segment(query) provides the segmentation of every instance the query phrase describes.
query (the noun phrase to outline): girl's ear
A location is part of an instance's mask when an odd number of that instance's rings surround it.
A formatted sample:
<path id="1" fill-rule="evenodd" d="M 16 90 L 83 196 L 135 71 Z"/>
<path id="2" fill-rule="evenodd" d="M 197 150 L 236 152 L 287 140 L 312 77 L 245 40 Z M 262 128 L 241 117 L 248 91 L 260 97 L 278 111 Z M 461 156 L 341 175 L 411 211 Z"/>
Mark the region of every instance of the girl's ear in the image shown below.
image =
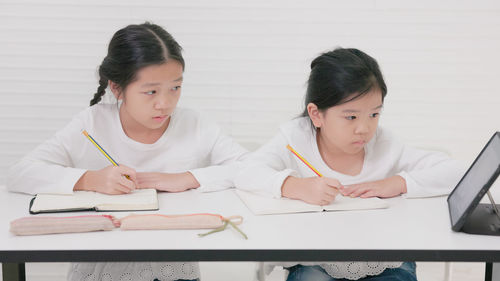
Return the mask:
<path id="1" fill-rule="evenodd" d="M 110 89 L 117 100 L 118 100 L 122 99 L 121 90 L 120 86 L 116 83 L 110 80 L 109 79 L 108 84 Z"/>
<path id="2" fill-rule="evenodd" d="M 322 125 L 322 115 L 317 106 L 313 103 L 309 103 L 307 106 L 307 111 L 310 118 L 313 124 L 316 128 L 320 128 Z"/>

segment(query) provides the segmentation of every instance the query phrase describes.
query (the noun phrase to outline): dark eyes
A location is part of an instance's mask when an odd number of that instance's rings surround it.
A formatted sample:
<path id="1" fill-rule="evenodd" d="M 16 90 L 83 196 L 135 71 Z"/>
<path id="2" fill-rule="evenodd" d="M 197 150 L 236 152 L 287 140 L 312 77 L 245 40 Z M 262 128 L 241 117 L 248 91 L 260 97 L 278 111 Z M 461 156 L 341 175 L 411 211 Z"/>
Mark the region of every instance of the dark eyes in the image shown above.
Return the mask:
<path id="1" fill-rule="evenodd" d="M 357 116 L 345 116 L 345 119 L 349 120 L 353 120 L 357 119 Z M 369 115 L 371 116 L 369 117 L 375 118 L 379 116 L 381 114 L 379 113 L 374 113 Z"/>
<path id="2" fill-rule="evenodd" d="M 142 92 L 147 95 L 153 95 L 157 93 L 157 91 L 155 90 L 151 90 L 153 91 L 150 91 Z M 176 86 L 170 89 L 170 90 L 174 92 L 178 91 L 181 87 L 182 86 Z"/>

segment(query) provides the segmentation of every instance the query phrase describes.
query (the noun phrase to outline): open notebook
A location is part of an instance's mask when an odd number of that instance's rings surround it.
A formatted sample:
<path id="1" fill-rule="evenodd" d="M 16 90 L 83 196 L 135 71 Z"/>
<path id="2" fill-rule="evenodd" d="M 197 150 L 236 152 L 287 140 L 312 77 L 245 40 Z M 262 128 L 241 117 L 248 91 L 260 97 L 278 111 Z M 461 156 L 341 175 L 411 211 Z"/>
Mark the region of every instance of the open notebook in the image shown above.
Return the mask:
<path id="1" fill-rule="evenodd" d="M 36 195 L 31 201 L 29 210 L 31 214 L 44 213 L 69 212 L 80 211 L 129 211 L 152 210 L 158 210 L 159 208 L 157 193 L 155 189 L 138 189 L 128 194 L 114 195 L 110 195 L 88 191 L 76 191 L 71 194 L 64 194 L 42 193 Z"/>
<path id="2" fill-rule="evenodd" d="M 236 192 L 239 197 L 252 212 L 256 215 L 276 214 L 310 212 L 333 211 L 356 210 L 371 209 L 388 208 L 389 204 L 385 201 L 376 197 L 370 198 L 351 198 L 338 195 L 331 204 L 324 206 L 312 205 L 299 200 L 284 198 L 280 198 L 280 199 L 267 197 L 246 191 L 236 190 Z"/>

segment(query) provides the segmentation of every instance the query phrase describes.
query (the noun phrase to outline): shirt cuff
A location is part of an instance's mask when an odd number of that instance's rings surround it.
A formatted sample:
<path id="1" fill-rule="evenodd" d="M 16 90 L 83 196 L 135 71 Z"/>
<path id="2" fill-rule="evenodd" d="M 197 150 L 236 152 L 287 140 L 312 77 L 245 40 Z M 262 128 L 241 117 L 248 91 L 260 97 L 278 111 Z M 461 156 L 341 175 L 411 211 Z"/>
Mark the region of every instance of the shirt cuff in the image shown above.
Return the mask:
<path id="1" fill-rule="evenodd" d="M 214 166 L 210 167 L 188 170 L 192 175 L 193 175 L 200 185 L 197 189 L 201 192 L 208 192 L 217 191 L 230 188 L 234 186 L 233 180 L 229 177 L 228 177 L 226 173 L 219 175 L 216 174 L 220 173 L 220 168 L 228 168 L 223 166 Z"/>
<path id="2" fill-rule="evenodd" d="M 71 194 L 73 191 L 74 186 L 87 170 L 86 169 L 72 168 L 68 168 L 70 167 L 66 168 L 65 175 L 61 182 L 56 186 L 58 186 L 57 190 L 54 190 L 54 193 Z"/>
<path id="3" fill-rule="evenodd" d="M 436 189 L 432 190 L 432 187 L 423 187 L 418 184 L 411 176 L 410 174 L 404 171 L 401 172 L 397 174 L 397 175 L 401 176 L 405 181 L 406 183 L 407 191 L 405 194 L 401 195 L 406 198 L 421 198 L 441 196 L 448 194 L 444 191 Z"/>
<path id="4" fill-rule="evenodd" d="M 274 177 L 272 185 L 272 193 L 273 197 L 277 198 L 281 198 L 282 196 L 281 189 L 282 191 L 282 186 L 284 182 L 287 177 L 292 176 L 299 177 L 298 173 L 294 170 L 290 169 L 285 169 L 285 170 L 278 172 Z"/>

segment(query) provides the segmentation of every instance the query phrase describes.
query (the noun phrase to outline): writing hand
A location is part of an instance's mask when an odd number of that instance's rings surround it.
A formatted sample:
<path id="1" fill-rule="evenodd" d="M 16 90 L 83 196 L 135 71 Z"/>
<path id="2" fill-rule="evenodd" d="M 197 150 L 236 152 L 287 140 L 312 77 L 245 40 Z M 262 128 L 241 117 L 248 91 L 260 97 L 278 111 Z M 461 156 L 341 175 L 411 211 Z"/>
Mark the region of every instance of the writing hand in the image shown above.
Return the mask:
<path id="1" fill-rule="evenodd" d="M 87 171 L 79 180 L 75 185 L 74 190 L 85 190 L 94 191 L 107 194 L 123 194 L 128 193 L 137 188 L 136 174 L 135 170 L 124 165 L 116 166 L 111 165 L 100 170 L 92 171 Z M 125 178 L 127 174 L 131 178 L 129 179 Z"/>
<path id="2" fill-rule="evenodd" d="M 327 205 L 334 201 L 336 196 L 340 192 L 337 190 L 343 186 L 340 183 L 337 179 L 324 177 L 316 177 L 304 178 L 288 177 L 285 181 L 282 188 L 282 196 L 294 199 L 299 199 L 310 204 L 321 205 Z"/>

